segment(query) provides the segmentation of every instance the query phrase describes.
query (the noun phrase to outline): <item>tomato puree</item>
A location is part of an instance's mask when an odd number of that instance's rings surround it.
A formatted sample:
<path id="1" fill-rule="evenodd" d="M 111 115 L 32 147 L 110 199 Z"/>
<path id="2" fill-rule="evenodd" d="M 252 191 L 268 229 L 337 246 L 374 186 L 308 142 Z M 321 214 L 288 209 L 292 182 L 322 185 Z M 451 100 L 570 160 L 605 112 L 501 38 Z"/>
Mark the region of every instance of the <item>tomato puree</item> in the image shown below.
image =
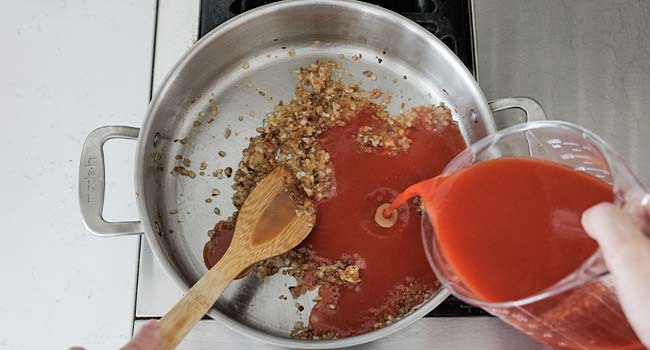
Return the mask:
<path id="1" fill-rule="evenodd" d="M 359 113 L 344 126 L 331 128 L 320 136 L 319 142 L 329 152 L 334 175 L 334 192 L 331 198 L 317 203 L 317 225 L 302 245 L 311 248 L 317 256 L 335 260 L 344 255 L 357 256 L 362 262 L 361 283 L 354 288 L 339 288 L 336 296 L 338 300 L 335 309 L 330 309 L 325 302 L 319 303 L 310 316 L 310 326 L 317 331 L 335 330 L 341 336 L 357 334 L 372 330 L 378 317 L 396 312 L 403 293 L 437 289 L 438 283 L 427 261 L 420 237 L 421 217 L 414 204 L 400 208 L 398 221 L 392 228 L 381 228 L 374 221 L 375 210 L 380 204 L 392 201 L 400 190 L 411 184 L 440 173 L 446 164 L 466 146 L 456 124 L 451 124 L 437 131 L 414 127 L 409 129 L 408 136 L 412 141 L 408 151 L 394 155 L 383 152 L 361 152 L 355 137 L 356 132 L 363 126 L 381 127 L 373 113 Z M 321 287 L 322 293 L 331 294 L 327 289 Z"/>
<path id="2" fill-rule="evenodd" d="M 392 201 L 402 189 L 412 184 L 438 175 L 449 161 L 466 146 L 457 125 L 451 121 L 450 116 L 437 117 L 432 107 L 417 107 L 412 110 L 413 126 L 405 130 L 410 143 L 407 150 L 393 152 L 361 146 L 358 136 L 361 129 L 380 132 L 387 127 L 387 121 L 376 116 L 374 110 L 350 113 L 344 125 L 332 127 L 319 135 L 318 142 L 328 152 L 333 175 L 332 193 L 327 199 L 316 202 L 317 216 L 316 225 L 308 237 L 296 250 L 301 251 L 308 250 L 313 257 L 308 260 L 316 264 L 337 261 L 354 261 L 359 267 L 360 283 L 352 285 L 321 284 L 319 290 L 319 300 L 311 311 L 309 325 L 314 335 L 344 337 L 361 334 L 386 325 L 408 312 L 440 286 L 429 265 L 422 245 L 420 232 L 422 215 L 417 211 L 419 206 L 411 204 L 398 209 L 399 217 L 397 223 L 389 228 L 383 228 L 376 224 L 374 217 L 378 206 Z M 220 222 L 215 226 L 211 240 L 204 246 L 204 261 L 210 268 L 222 257 L 231 241 L 234 228 L 234 220 Z M 299 283 L 308 288 L 314 288 L 314 270 L 309 270 L 300 278 Z"/>
<path id="3" fill-rule="evenodd" d="M 475 299 L 490 302 L 514 301 L 534 295 L 552 286 L 581 266 L 597 250 L 597 243 L 584 232 L 580 222 L 582 212 L 594 204 L 613 201 L 613 190 L 609 185 L 590 175 L 553 163 L 539 160 L 519 158 L 504 158 L 480 163 L 451 175 L 435 178 L 410 187 L 396 199 L 391 208 L 395 208 L 412 196 L 420 195 L 433 224 L 439 251 L 455 274 Z M 598 282 L 593 283 L 517 309 L 511 308 L 490 310 L 542 342 L 568 348 L 641 348 L 640 344 L 623 315 L 612 289 Z"/>

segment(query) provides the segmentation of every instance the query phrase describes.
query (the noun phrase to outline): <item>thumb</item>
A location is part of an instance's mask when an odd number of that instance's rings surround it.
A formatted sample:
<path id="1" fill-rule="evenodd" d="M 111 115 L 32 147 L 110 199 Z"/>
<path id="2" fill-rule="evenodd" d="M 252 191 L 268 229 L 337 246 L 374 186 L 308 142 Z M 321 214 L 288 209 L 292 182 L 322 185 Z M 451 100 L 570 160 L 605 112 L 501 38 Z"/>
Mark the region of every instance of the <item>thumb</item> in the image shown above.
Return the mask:
<path id="1" fill-rule="evenodd" d="M 646 243 L 650 242 L 648 237 L 641 231 L 642 224 L 639 219 L 615 205 L 611 203 L 601 203 L 589 209 L 584 212 L 582 218 L 582 224 L 588 234 L 598 242 L 604 254 L 612 257 L 621 255 L 622 257 L 614 259 L 618 261 L 621 259 L 631 260 L 624 257 L 628 254 L 622 254 L 621 248 L 626 251 L 629 249 L 636 253 L 635 247 L 642 246 Z"/>
<path id="2" fill-rule="evenodd" d="M 646 346 L 650 345 L 650 313 L 650 238 L 643 233 L 638 218 L 611 203 L 601 203 L 584 212 L 582 218 L 582 224 L 587 233 L 598 242 L 606 263 L 612 274 L 622 308 L 636 333 Z"/>
<path id="3" fill-rule="evenodd" d="M 121 348 L 121 350 L 158 350 L 160 341 L 160 327 L 158 321 L 152 320 L 143 325 L 140 329 L 134 336 L 132 340 Z"/>

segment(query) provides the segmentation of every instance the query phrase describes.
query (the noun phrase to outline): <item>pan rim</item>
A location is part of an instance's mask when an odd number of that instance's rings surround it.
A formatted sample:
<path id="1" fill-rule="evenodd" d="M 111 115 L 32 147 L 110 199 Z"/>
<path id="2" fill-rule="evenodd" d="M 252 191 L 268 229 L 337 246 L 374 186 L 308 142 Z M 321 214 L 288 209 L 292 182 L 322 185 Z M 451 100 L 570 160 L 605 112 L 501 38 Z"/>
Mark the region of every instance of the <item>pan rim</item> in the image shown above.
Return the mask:
<path id="1" fill-rule="evenodd" d="M 402 27 L 412 35 L 418 36 L 431 43 L 439 54 L 454 65 L 453 69 L 460 70 L 459 78 L 466 80 L 469 92 L 485 109 L 480 113 L 491 116 L 487 102 L 472 75 L 449 48 L 432 34 L 406 17 L 378 6 L 357 1 L 333 0 L 318 0 L 306 2 L 299 0 L 289 0 L 270 4 L 248 11 L 234 17 L 213 30 L 200 40 L 180 58 L 167 75 L 154 95 L 145 116 L 137 144 L 134 180 L 137 195 L 137 206 L 147 239 L 154 254 L 166 273 L 184 294 L 191 286 L 168 258 L 156 239 L 152 223 L 147 213 L 147 194 L 143 189 L 143 175 L 145 171 L 145 147 L 151 136 L 153 121 L 163 97 L 174 83 L 183 67 L 191 64 L 194 56 L 226 33 L 248 22 L 277 11 L 283 11 L 294 8 L 307 7 L 336 7 L 342 10 L 361 11 L 374 15 L 382 20 L 399 22 Z M 294 348 L 315 349 L 348 347 L 372 341 L 393 333 L 407 326 L 424 316 L 440 304 L 450 293 L 446 288 L 440 287 L 429 300 L 423 303 L 400 320 L 389 326 L 362 334 L 350 337 L 331 340 L 302 340 L 274 335 L 235 320 L 212 309 L 207 313 L 210 317 L 236 332 L 270 344 Z M 485 118 L 486 130 L 491 133 L 496 129 L 492 118 Z"/>

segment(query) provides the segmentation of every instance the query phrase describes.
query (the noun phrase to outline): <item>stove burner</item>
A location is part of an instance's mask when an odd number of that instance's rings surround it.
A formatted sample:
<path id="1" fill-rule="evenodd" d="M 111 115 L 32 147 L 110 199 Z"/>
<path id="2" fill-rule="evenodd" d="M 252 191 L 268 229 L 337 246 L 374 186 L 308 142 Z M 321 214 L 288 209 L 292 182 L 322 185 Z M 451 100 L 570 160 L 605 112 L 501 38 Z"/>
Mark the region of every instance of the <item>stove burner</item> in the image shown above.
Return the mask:
<path id="1" fill-rule="evenodd" d="M 440 39 L 457 55 L 470 71 L 475 74 L 470 0 L 369 0 L 365 1 L 397 12 L 419 24 Z M 216 27 L 234 16 L 260 6 L 279 1 L 277 0 L 201 0 L 200 29 L 199 38 L 203 36 Z M 470 316 L 483 316 L 488 314 L 481 309 L 466 304 L 452 296 L 451 296 L 426 316 L 447 317 Z"/>
<path id="2" fill-rule="evenodd" d="M 461 60 L 471 72 L 475 73 L 474 68 L 473 41 L 472 34 L 470 0 L 367 0 L 367 2 L 395 11 L 414 21 L 442 40 Z M 279 1 L 277 0 L 203 0 L 201 6 L 200 37 L 202 37 L 217 26 L 234 16 L 260 6 Z"/>

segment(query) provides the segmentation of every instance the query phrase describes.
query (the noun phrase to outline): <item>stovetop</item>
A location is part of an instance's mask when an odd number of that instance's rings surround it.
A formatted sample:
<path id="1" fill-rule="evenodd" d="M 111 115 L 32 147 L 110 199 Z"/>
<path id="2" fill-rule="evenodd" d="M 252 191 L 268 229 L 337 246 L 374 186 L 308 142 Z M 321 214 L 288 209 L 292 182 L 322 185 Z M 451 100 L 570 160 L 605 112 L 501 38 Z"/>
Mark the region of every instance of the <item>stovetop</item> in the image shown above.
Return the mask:
<path id="1" fill-rule="evenodd" d="M 442 40 L 461 60 L 471 72 L 475 73 L 475 56 L 472 31 L 472 20 L 470 0 L 367 0 L 363 2 L 374 4 L 391 10 L 401 14 L 417 23 Z M 237 15 L 260 6 L 281 0 L 201 0 L 199 31 L 199 38 L 203 36 L 227 20 Z"/>
<path id="2" fill-rule="evenodd" d="M 494 317 L 475 317 L 486 314 L 481 310 L 467 306 L 452 298 L 437 307 L 429 316 L 395 334 L 369 344 L 354 346 L 356 350 L 385 350 L 401 347 L 412 349 L 429 349 L 433 348 L 456 349 L 482 348 L 486 350 L 525 349 L 535 348 L 535 343 Z M 244 0 L 158 0 L 152 82 L 152 90 L 156 90 L 175 63 L 197 40 L 215 26 L 247 8 L 250 3 Z M 147 242 L 143 238 L 138 267 L 134 330 L 138 330 L 149 318 L 160 319 L 182 296 L 153 254 Z M 225 327 L 219 321 L 202 319 L 179 347 L 189 350 L 205 350 L 214 348 L 281 349 L 246 337 Z M 406 15 L 418 21 L 438 35 L 449 32 L 452 15 L 443 13 L 448 0 L 412 2 L 410 6 L 396 0 L 390 4 L 406 11 Z M 463 24 L 457 29 L 463 34 L 455 33 L 452 40 L 443 38 L 461 57 L 465 51 L 463 62 L 476 74 L 477 69 L 474 46 L 472 25 L 474 18 L 470 13 L 474 5 L 471 0 L 462 0 L 458 7 L 462 9 Z M 440 17 L 447 18 L 442 25 L 429 23 Z M 219 7 L 224 11 L 214 14 Z"/>
<path id="3" fill-rule="evenodd" d="M 630 163 L 646 183 L 650 183 L 650 163 L 643 161 L 647 144 L 643 135 L 650 134 L 650 122 L 641 111 L 650 109 L 650 103 L 643 93 L 627 93 L 650 91 L 650 75 L 642 52 L 650 48 L 650 41 L 642 35 L 649 30 L 645 14 L 650 11 L 648 2 L 637 2 L 624 5 L 605 0 L 581 2 L 559 1 L 562 6 L 549 6 L 544 2 L 523 2 L 516 0 L 461 0 L 470 2 L 471 20 L 467 24 L 470 29 L 471 54 L 473 71 L 480 73 L 481 88 L 488 99 L 516 94 L 533 96 L 543 105 L 548 115 L 587 126 L 610 142 Z M 535 349 L 543 348 L 495 317 L 427 317 L 396 333 L 377 341 L 353 348 L 357 350 L 430 349 L 462 350 L 479 348 L 484 350 Z M 234 0 L 158 0 L 152 89 L 156 90 L 174 64 L 196 41 L 198 36 L 238 12 L 229 9 Z M 147 242 L 143 239 L 138 269 L 135 311 L 135 330 L 151 318 L 160 318 L 182 295 L 153 256 Z M 203 319 L 179 347 L 188 350 L 205 350 L 217 348 L 266 350 L 279 348 L 245 337 L 225 327 L 218 321 Z M 209 16 L 199 21 L 202 6 L 204 14 L 219 3 L 225 5 L 222 20 Z M 572 21 L 565 13 L 581 13 L 591 21 Z M 424 10 L 431 10 L 431 5 L 424 0 L 414 3 Z M 606 47 L 617 55 L 605 54 L 592 58 Z M 436 311 L 442 311 L 449 304 L 442 304 Z M 616 12 L 623 16 L 609 16 Z"/>
<path id="4" fill-rule="evenodd" d="M 472 32 L 472 21 L 471 8 L 469 0 L 373 0 L 368 2 L 386 8 L 399 13 L 419 24 L 442 40 L 461 60 L 471 72 L 475 72 L 475 59 Z M 229 19 L 237 15 L 260 6 L 275 2 L 280 0 L 201 0 L 199 28 L 199 38 Z M 427 316 L 451 317 L 456 316 L 483 316 L 488 314 L 483 310 L 464 303 L 451 296 Z"/>

